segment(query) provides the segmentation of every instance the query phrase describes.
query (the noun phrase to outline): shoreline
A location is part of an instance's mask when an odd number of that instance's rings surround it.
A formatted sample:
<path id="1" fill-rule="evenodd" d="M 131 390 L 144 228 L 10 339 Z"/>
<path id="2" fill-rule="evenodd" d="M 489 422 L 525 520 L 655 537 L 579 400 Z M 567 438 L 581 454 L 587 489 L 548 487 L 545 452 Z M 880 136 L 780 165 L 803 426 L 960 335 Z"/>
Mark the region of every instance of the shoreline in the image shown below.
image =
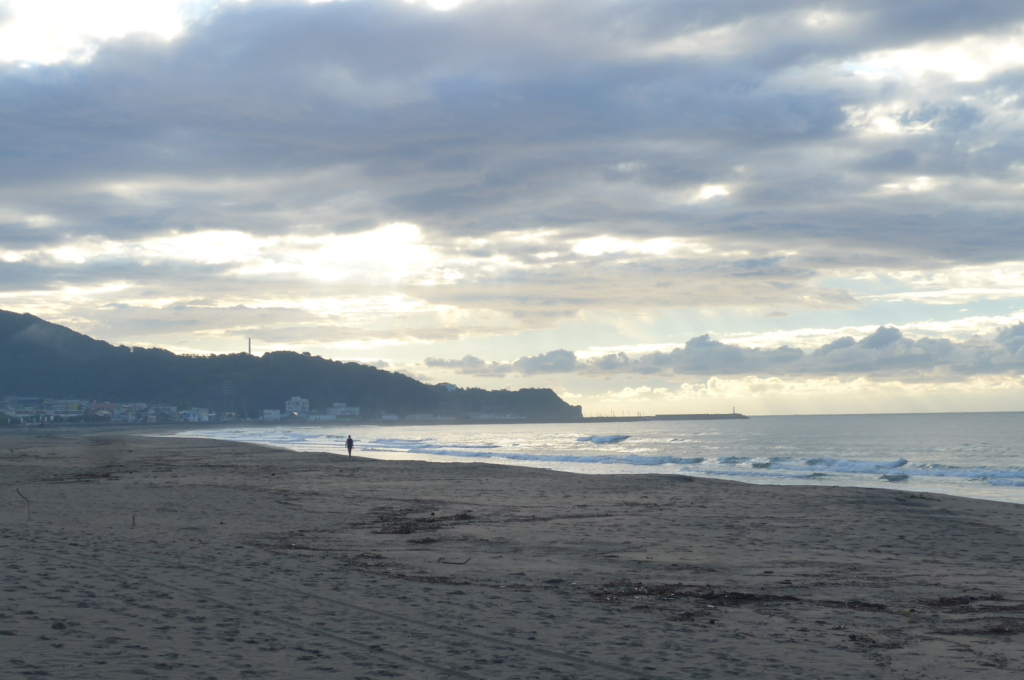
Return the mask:
<path id="1" fill-rule="evenodd" d="M 62 433 L 92 433 L 106 431 L 119 431 L 144 433 L 150 430 L 165 431 L 172 429 L 213 429 L 237 427 L 277 427 L 283 425 L 291 427 L 318 427 L 328 425 L 382 426 L 386 427 L 432 425 L 581 424 L 615 422 L 655 422 L 697 420 L 746 420 L 768 418 L 903 417 L 966 415 L 996 415 L 1019 414 L 1024 415 L 1024 411 L 1009 410 L 1005 411 L 954 411 L 879 413 L 775 414 L 747 415 L 738 413 L 716 414 L 664 414 L 652 416 L 598 416 L 558 420 L 512 419 L 401 420 L 395 421 L 369 420 L 343 420 L 327 421 L 285 420 L 268 422 L 257 420 L 208 423 L 190 423 L 180 422 L 151 424 L 58 422 L 50 423 L 42 428 L 37 424 L 13 424 L 0 426 L 0 436 L 33 433 L 39 430 L 50 430 Z"/>
<path id="2" fill-rule="evenodd" d="M 0 428 L 0 432 L 20 432 L 50 429 L 67 432 L 79 427 L 84 431 L 98 431 L 104 428 L 126 429 L 187 427 L 193 429 L 231 427 L 274 427 L 284 425 L 295 427 L 314 427 L 332 425 L 382 426 L 386 427 L 430 425 L 469 425 L 522 424 L 526 425 L 547 424 L 576 424 L 620 422 L 710 421 L 715 420 L 749 420 L 750 416 L 736 413 L 726 414 L 669 414 L 650 416 L 600 416 L 564 419 L 504 418 L 483 419 L 477 418 L 378 420 L 343 419 L 310 421 L 302 418 L 275 421 L 247 420 L 220 422 L 129 423 L 85 422 L 61 422 L 6 425 Z"/>
<path id="3" fill-rule="evenodd" d="M 322 450 L 345 456 L 344 446 L 330 440 L 342 432 L 361 438 L 356 447 L 358 453 L 381 460 L 416 460 L 433 463 L 475 463 L 556 470 L 578 474 L 657 474 L 733 481 L 747 485 L 803 486 L 886 489 L 912 493 L 930 493 L 1006 503 L 1024 504 L 1024 490 L 1019 485 L 991 482 L 983 484 L 963 483 L 989 471 L 997 481 L 1003 473 L 988 467 L 988 463 L 966 464 L 959 474 L 931 474 L 932 466 L 943 467 L 946 461 L 904 460 L 898 451 L 888 451 L 891 457 L 871 458 L 853 457 L 831 461 L 816 456 L 796 455 L 790 460 L 764 460 L 755 453 L 745 454 L 747 463 L 736 467 L 716 464 L 716 452 L 675 452 L 666 450 L 652 457 L 653 463 L 644 464 L 626 450 L 608 454 L 599 448 L 578 452 L 571 449 L 572 440 L 642 438 L 651 434 L 626 428 L 604 429 L 568 428 L 546 424 L 530 432 L 530 437 L 556 437 L 571 433 L 568 444 L 551 448 L 540 445 L 493 446 L 489 443 L 458 441 L 459 429 L 451 428 L 444 438 L 432 439 L 430 429 L 408 425 L 391 445 L 384 432 L 369 428 L 313 427 L 307 431 L 293 426 L 213 429 L 186 428 L 168 435 L 217 439 L 223 441 L 240 441 L 301 451 Z M 475 431 L 501 437 L 514 436 L 515 429 L 493 431 L 495 423 Z M 1021 474 L 1012 468 L 1003 472 L 1017 477 Z M 742 428 L 734 431 L 750 433 L 757 429 Z M 417 441 L 433 442 L 420 449 Z M 859 466 L 875 464 L 870 472 Z"/>
<path id="4" fill-rule="evenodd" d="M 4 438 L 0 450 L 0 543 L 5 559 L 0 609 L 7 672 L 43 671 L 61 678 L 182 677 L 336 677 L 602 678 L 961 678 L 972 673 L 999 680 L 1020 677 L 1024 664 L 1024 588 L 1018 576 L 1024 561 L 1024 506 L 878 489 L 764 486 L 664 475 L 581 475 L 514 466 L 469 464 L 449 466 L 300 452 L 217 440 L 101 433 L 66 435 L 44 431 L 35 436 Z M 31 499 L 31 521 L 15 488 Z"/>

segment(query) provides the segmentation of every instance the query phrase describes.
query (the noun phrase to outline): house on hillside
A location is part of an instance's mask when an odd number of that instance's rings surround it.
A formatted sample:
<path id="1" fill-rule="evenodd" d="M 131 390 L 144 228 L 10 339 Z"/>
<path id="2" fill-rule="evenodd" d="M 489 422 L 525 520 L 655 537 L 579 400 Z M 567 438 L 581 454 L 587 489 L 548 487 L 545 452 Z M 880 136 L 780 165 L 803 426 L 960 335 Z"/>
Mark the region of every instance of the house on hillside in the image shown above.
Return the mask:
<path id="1" fill-rule="evenodd" d="M 309 400 L 296 396 L 295 396 L 285 402 L 284 412 L 290 414 L 294 414 L 300 417 L 308 417 L 310 409 L 309 408 Z"/>

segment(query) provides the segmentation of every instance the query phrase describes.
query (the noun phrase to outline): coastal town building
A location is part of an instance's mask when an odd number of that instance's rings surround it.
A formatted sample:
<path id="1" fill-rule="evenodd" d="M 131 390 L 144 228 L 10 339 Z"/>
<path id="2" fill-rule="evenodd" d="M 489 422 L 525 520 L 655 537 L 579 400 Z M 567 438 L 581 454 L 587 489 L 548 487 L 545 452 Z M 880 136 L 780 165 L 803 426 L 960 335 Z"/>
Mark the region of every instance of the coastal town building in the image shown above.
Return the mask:
<path id="1" fill-rule="evenodd" d="M 308 399 L 304 399 L 298 396 L 295 396 L 285 402 L 285 406 L 284 409 L 285 413 L 297 415 L 300 417 L 307 417 L 310 411 Z"/>
<path id="2" fill-rule="evenodd" d="M 182 421 L 191 423 L 206 422 L 210 422 L 210 412 L 208 408 L 194 407 L 182 413 Z"/>
<path id="3" fill-rule="evenodd" d="M 4 415 L 8 421 L 21 422 L 51 422 L 75 420 L 80 420 L 85 416 L 90 406 L 90 402 L 85 400 L 69 399 L 52 399 L 44 398 L 7 396 L 0 399 L 0 414 Z"/>
<path id="4" fill-rule="evenodd" d="M 0 425 L 22 425 L 67 422 L 105 422 L 129 425 L 155 424 L 180 422 L 191 423 L 225 422 L 251 419 L 249 414 L 204 407 L 180 408 L 172 405 L 141 402 L 110 402 L 79 399 L 12 396 L 0 396 Z M 262 422 L 276 422 L 287 419 L 315 421 L 355 420 L 360 418 L 361 409 L 338 401 L 321 412 L 310 411 L 310 400 L 296 396 L 286 401 L 284 409 L 261 409 L 254 414 Z"/>
<path id="5" fill-rule="evenodd" d="M 153 405 L 152 403 L 147 411 L 147 422 L 154 423 L 164 423 L 175 422 L 179 420 L 178 407 L 167 405 Z"/>
<path id="6" fill-rule="evenodd" d="M 111 422 L 116 423 L 138 423 L 147 421 L 147 415 L 148 403 L 137 402 L 136 403 L 118 404 L 114 406 L 111 418 Z"/>
<path id="7" fill-rule="evenodd" d="M 175 422 L 179 420 L 177 407 L 172 406 L 137 402 L 131 403 L 94 402 L 80 399 L 59 399 L 28 397 L 5 396 L 0 398 L 0 412 L 4 417 L 3 422 L 24 424 L 54 422 L 97 422 L 101 421 L 130 424 Z"/>
<path id="8" fill-rule="evenodd" d="M 49 408 L 56 412 L 64 414 L 83 414 L 88 408 L 91 403 L 85 400 L 67 399 L 61 399 L 49 400 L 43 399 L 44 407 Z"/>
<path id="9" fill-rule="evenodd" d="M 337 418 L 357 418 L 360 414 L 360 407 L 348 407 L 345 403 L 336 403 L 326 409 L 326 414 L 335 416 Z"/>

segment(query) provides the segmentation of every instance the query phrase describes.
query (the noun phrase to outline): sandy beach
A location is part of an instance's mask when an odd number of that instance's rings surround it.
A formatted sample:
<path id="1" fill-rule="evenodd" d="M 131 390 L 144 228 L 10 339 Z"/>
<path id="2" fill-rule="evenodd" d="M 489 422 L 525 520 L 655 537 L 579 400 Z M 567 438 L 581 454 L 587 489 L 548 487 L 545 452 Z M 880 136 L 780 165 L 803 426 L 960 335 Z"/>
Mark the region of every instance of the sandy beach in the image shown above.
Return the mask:
<path id="1" fill-rule="evenodd" d="M 116 432 L 77 433 L 44 431 L 0 434 L 0 676 L 72 678 L 559 678 L 1024 678 L 1024 506 L 873 489 L 757 486 L 673 476 L 588 476 L 498 465 L 387 462 L 206 440 L 146 437 Z"/>

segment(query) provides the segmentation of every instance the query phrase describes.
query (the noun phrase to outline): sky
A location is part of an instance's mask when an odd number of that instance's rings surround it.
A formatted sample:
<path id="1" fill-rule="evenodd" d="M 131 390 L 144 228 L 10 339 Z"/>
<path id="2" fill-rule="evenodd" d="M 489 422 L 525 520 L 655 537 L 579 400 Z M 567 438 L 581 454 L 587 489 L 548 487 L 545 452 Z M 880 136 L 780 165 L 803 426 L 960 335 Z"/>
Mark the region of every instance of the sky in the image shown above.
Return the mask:
<path id="1" fill-rule="evenodd" d="M 549 387 L 589 415 L 728 412 L 765 414 L 1024 410 L 1024 3 L 989 0 L 824 0 L 355 0 L 324 2 L 249 0 L 0 0 L 0 309 L 31 313 L 111 343 L 204 353 L 290 350 L 370 364 L 423 380 L 489 388 Z"/>

